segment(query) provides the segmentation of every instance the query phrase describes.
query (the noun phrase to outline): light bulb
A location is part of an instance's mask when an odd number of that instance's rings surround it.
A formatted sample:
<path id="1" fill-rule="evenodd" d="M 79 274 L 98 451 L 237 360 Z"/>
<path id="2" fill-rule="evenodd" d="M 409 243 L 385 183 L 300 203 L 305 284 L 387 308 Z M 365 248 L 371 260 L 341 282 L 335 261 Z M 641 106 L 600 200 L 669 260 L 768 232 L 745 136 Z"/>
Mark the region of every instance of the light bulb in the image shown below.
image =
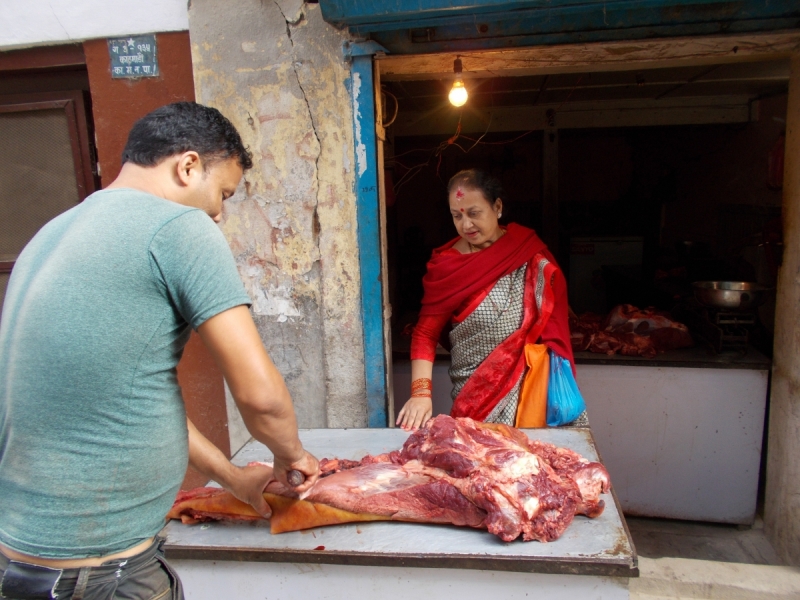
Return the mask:
<path id="1" fill-rule="evenodd" d="M 462 107 L 467 101 L 468 97 L 468 93 L 461 78 L 457 77 L 449 94 L 449 102 L 456 107 Z"/>

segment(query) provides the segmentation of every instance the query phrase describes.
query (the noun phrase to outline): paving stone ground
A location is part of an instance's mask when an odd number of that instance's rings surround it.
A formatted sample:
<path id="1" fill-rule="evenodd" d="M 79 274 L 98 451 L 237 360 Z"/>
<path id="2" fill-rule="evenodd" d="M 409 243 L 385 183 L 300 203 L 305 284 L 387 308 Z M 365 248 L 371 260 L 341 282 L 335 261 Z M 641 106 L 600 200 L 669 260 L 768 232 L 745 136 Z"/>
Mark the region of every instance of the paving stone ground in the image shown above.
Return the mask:
<path id="1" fill-rule="evenodd" d="M 758 518 L 753 527 L 744 528 L 733 525 L 729 525 L 670 520 L 625 517 L 639 556 L 655 559 L 667 557 L 762 565 L 783 565 L 764 534 L 762 521 Z"/>
<path id="2" fill-rule="evenodd" d="M 763 533 L 763 523 L 758 519 L 752 528 L 743 528 L 735 526 L 654 519 L 626 518 L 639 557 L 640 577 L 630 581 L 630 599 L 636 600 L 800 600 L 800 568 L 784 566 Z"/>

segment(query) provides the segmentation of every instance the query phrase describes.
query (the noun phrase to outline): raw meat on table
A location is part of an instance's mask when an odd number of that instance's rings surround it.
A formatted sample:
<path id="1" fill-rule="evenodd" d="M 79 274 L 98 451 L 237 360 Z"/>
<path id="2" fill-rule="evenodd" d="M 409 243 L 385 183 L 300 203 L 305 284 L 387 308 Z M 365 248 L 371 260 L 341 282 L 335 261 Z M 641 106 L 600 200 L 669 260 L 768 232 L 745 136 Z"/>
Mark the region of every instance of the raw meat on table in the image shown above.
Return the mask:
<path id="1" fill-rule="evenodd" d="M 529 439 L 522 431 L 505 425 L 480 423 L 468 418 L 455 419 L 442 414 L 409 436 L 401 450 L 375 456 L 368 455 L 359 461 L 339 459 L 321 460 L 321 478 L 301 499 L 290 489 L 275 481 L 268 483 L 264 496 L 272 508 L 271 529 L 273 533 L 355 521 L 386 520 L 450 524 L 485 529 L 506 541 L 516 540 L 521 534 L 523 540 L 553 541 L 559 537 L 578 513 L 593 518 L 602 514 L 604 503 L 599 495 L 610 490 L 609 474 L 601 464 L 591 462 L 571 450 Z M 255 520 L 260 518 L 251 507 L 218 488 L 198 488 L 178 495 L 169 518 L 179 518 L 186 522 L 219 519 Z"/>

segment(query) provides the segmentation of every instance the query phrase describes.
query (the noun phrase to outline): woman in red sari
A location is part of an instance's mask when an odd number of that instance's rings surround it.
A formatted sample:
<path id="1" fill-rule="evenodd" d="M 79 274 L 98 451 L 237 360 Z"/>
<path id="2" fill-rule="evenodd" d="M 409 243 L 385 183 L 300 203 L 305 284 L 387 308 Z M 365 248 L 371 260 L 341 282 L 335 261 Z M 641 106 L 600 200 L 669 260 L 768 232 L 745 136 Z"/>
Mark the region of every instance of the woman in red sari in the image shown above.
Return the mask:
<path id="1" fill-rule="evenodd" d="M 501 187 L 496 179 L 479 170 L 466 170 L 456 174 L 448 184 L 449 206 L 458 237 L 434 251 L 423 280 L 424 294 L 420 316 L 412 336 L 412 395 L 398 414 L 397 424 L 407 430 L 419 427 L 432 416 L 432 373 L 436 345 L 444 328 L 450 324 L 451 366 L 449 373 L 454 386 L 452 416 L 515 425 L 526 370 L 526 345 L 537 344 L 573 364 L 568 321 L 568 305 L 565 279 L 554 258 L 533 230 L 513 223 L 504 228 L 499 223 L 503 208 Z"/>

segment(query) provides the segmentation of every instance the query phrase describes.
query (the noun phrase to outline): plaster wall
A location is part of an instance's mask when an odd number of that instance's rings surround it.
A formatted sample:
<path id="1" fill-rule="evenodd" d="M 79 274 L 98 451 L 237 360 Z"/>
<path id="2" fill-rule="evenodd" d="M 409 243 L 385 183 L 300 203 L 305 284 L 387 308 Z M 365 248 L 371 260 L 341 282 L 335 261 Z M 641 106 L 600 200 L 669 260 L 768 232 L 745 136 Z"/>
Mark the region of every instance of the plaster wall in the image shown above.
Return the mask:
<path id="1" fill-rule="evenodd" d="M 341 55 L 345 35 L 323 22 L 318 5 L 306 5 L 298 0 L 241 0 L 234 10 L 226 0 L 193 0 L 188 14 L 197 101 L 216 107 L 234 123 L 254 155 L 254 168 L 246 174 L 238 192 L 224 204 L 222 228 L 230 244 L 247 289 L 253 301 L 252 312 L 266 348 L 287 382 L 301 427 L 355 427 L 367 424 L 353 165 L 352 112 L 348 88 L 350 68 Z"/>
<path id="2" fill-rule="evenodd" d="M 169 31 L 180 31 L 188 29 L 187 0 L 138 0 L 135 4 L 118 0 L 4 0 L 0 5 L 0 49 L 4 50 L 38 45 L 64 43 L 96 38 L 101 38 Z"/>

